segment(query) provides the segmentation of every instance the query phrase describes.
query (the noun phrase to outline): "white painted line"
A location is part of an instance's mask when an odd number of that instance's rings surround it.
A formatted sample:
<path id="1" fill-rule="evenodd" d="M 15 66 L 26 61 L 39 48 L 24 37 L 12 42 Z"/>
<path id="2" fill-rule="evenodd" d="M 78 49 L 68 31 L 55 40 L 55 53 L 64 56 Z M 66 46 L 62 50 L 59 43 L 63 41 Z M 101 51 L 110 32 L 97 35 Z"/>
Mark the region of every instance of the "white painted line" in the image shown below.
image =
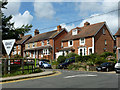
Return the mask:
<path id="1" fill-rule="evenodd" d="M 64 78 L 68 78 L 79 77 L 93 77 L 98 75 L 96 75 L 84 74 L 79 74 L 81 75 L 76 75 L 64 77 Z"/>

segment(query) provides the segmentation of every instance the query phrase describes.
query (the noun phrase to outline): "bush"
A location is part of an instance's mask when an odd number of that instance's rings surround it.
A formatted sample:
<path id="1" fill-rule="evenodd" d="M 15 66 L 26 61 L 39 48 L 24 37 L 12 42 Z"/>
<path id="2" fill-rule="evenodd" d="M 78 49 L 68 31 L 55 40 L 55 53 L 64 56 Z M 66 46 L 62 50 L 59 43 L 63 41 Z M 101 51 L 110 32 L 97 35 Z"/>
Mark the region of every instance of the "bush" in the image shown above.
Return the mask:
<path id="1" fill-rule="evenodd" d="M 66 55 L 66 57 L 67 59 L 73 57 L 78 56 L 78 55 L 72 52 Z"/>
<path id="2" fill-rule="evenodd" d="M 59 63 L 61 63 L 65 62 L 66 58 L 65 56 L 59 56 L 57 59 L 58 64 Z"/>
<path id="3" fill-rule="evenodd" d="M 115 54 L 110 52 L 105 52 L 103 53 L 99 56 L 106 58 L 109 56 L 114 56 L 115 58 Z"/>

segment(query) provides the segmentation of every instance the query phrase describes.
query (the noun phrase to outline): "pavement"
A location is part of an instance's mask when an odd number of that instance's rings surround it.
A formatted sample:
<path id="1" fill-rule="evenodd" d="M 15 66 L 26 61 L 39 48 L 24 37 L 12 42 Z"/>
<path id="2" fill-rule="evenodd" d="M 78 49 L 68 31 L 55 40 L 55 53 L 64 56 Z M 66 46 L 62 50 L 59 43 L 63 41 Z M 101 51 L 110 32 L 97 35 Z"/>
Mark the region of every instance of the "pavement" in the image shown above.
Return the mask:
<path id="1" fill-rule="evenodd" d="M 23 75 L 12 76 L 10 77 L 0 78 L 0 82 L 3 82 L 16 80 L 28 78 L 38 77 L 43 76 L 51 75 L 57 73 L 53 71 L 43 71 L 45 72 L 31 74 Z"/>

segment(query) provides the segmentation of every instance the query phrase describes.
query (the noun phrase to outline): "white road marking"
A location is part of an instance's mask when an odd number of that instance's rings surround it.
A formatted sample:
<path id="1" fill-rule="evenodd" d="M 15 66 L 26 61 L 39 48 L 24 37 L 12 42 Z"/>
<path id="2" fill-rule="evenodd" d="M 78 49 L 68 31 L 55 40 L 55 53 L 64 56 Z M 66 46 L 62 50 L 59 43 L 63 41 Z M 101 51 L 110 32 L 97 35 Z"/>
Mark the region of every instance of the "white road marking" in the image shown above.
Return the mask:
<path id="1" fill-rule="evenodd" d="M 78 74 L 80 75 L 76 75 L 64 77 L 64 78 L 68 78 L 81 77 L 93 77 L 98 75 L 96 75 L 84 74 Z"/>

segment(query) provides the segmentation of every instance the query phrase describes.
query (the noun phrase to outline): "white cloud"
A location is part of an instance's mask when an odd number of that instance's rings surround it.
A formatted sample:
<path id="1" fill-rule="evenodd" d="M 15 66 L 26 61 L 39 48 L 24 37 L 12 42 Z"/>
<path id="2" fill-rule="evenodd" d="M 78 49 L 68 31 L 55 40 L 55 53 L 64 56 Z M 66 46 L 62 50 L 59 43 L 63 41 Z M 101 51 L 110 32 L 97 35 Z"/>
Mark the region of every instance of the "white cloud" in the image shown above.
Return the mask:
<path id="1" fill-rule="evenodd" d="M 86 20 L 84 20 L 80 24 L 79 26 L 83 26 L 86 21 L 90 22 L 90 24 L 99 23 L 99 22 L 104 22 L 105 20 L 106 24 L 107 24 L 110 30 L 112 32 L 112 34 L 115 34 L 117 32 L 118 29 L 118 17 L 115 16 L 115 15 L 112 15 L 112 14 L 110 15 L 110 14 L 106 14 L 101 16 L 96 16 L 97 17 L 91 18 L 91 19 L 86 19 Z M 110 19 L 110 18 L 112 18 Z M 111 20 L 112 19 L 112 20 Z"/>
<path id="2" fill-rule="evenodd" d="M 20 13 L 16 15 L 13 15 L 13 19 L 12 17 L 11 22 L 15 22 L 14 27 L 15 25 L 15 28 L 21 27 L 24 23 L 24 25 L 30 24 L 33 18 L 33 16 L 28 12 L 30 11 L 25 11 L 23 14 L 23 15 Z"/>
<path id="3" fill-rule="evenodd" d="M 38 18 L 49 18 L 49 19 L 53 18 L 53 17 L 56 12 L 54 10 L 53 5 L 49 2 L 38 2 L 35 0 L 34 4 L 34 8 L 35 14 Z"/>
<path id="4" fill-rule="evenodd" d="M 12 0 L 12 3 L 11 0 L 8 0 L 8 4 L 6 6 L 7 9 L 2 9 L 3 13 L 7 16 L 11 15 L 15 15 L 19 13 L 19 9 L 21 4 L 20 0 Z"/>
<path id="5" fill-rule="evenodd" d="M 69 31 L 68 32 L 72 29 L 76 27 L 75 24 L 69 25 L 64 24 L 66 23 L 61 23 L 63 24 L 59 24 L 63 27 L 61 28 L 65 28 Z"/>

